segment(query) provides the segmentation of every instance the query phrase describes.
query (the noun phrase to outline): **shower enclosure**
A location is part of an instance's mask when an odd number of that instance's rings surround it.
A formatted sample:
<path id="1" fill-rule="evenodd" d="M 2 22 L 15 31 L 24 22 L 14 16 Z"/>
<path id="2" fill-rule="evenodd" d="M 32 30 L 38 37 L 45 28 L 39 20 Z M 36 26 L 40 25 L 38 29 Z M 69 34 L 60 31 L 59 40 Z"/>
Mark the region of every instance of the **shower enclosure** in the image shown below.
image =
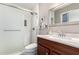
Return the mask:
<path id="1" fill-rule="evenodd" d="M 19 9 L 16 8 L 16 7 L 5 5 L 7 4 L 0 4 L 0 55 L 4 54 L 8 55 L 6 54 L 14 54 L 19 52 L 23 50 L 26 44 L 27 46 L 30 42 L 31 28 L 31 22 L 30 24 L 31 20 L 31 16 L 30 12 L 23 11 Z"/>

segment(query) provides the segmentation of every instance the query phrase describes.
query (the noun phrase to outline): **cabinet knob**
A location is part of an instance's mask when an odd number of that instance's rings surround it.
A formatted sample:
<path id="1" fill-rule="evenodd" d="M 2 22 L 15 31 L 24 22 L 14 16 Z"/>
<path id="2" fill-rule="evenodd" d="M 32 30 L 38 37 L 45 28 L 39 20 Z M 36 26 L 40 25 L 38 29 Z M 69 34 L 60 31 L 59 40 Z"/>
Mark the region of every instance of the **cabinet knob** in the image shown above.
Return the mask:
<path id="1" fill-rule="evenodd" d="M 48 55 L 48 52 L 46 52 L 46 55 Z"/>

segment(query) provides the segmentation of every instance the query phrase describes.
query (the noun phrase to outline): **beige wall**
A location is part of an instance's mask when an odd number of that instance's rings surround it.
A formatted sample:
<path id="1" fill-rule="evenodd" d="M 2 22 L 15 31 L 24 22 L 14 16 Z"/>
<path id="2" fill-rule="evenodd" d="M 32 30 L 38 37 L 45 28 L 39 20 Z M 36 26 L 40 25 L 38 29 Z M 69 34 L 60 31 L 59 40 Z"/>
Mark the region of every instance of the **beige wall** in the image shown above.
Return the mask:
<path id="1" fill-rule="evenodd" d="M 40 3 L 39 6 L 39 19 L 41 22 L 41 18 L 44 18 L 44 23 L 48 24 L 49 19 L 48 21 L 49 15 L 49 9 L 52 4 L 50 3 Z M 43 28 L 45 29 L 40 30 L 39 34 L 47 34 L 48 32 L 48 28 Z M 40 25 L 41 25 L 41 24 L 40 23 Z"/>

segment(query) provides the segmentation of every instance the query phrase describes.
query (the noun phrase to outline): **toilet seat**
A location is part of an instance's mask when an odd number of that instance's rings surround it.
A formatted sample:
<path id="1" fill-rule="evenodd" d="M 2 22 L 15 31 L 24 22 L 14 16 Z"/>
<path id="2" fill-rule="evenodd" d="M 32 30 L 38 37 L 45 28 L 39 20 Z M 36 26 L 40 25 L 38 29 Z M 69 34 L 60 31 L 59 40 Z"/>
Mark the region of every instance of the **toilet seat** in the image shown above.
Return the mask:
<path id="1" fill-rule="evenodd" d="M 24 48 L 26 49 L 34 49 L 38 46 L 37 45 L 36 43 L 31 43 L 33 44 L 29 44 L 29 45 Z"/>
<path id="2" fill-rule="evenodd" d="M 36 43 L 32 43 L 32 44 L 27 45 L 25 48 L 23 53 L 21 54 L 28 55 L 35 55 L 36 53 L 37 48 L 37 44 Z"/>

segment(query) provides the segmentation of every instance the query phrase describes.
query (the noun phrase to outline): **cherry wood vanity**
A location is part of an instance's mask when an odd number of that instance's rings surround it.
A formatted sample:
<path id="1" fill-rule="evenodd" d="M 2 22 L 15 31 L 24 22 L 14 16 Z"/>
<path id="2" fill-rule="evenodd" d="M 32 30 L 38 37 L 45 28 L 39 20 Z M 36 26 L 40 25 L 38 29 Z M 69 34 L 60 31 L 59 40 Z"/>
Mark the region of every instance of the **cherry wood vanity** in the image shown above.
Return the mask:
<path id="1" fill-rule="evenodd" d="M 39 37 L 37 37 L 37 41 L 38 45 L 37 50 L 37 55 L 79 55 L 79 48 L 74 47 L 67 45 L 57 42 L 49 40 L 45 38 Z"/>

